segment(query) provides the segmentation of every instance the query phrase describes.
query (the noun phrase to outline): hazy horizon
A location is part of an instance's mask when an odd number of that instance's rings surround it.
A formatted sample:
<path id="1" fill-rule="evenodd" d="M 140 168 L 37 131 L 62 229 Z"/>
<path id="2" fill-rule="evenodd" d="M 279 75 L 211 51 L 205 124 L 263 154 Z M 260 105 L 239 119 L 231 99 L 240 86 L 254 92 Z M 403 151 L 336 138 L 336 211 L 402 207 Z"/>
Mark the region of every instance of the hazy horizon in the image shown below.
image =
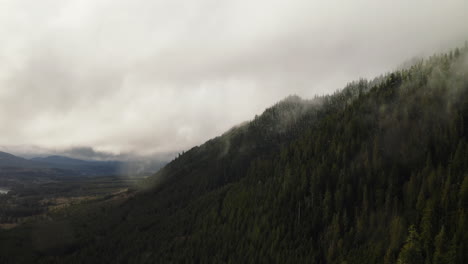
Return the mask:
<path id="1" fill-rule="evenodd" d="M 360 78 L 371 78 L 394 69 L 416 56 L 425 56 L 463 45 L 468 38 L 467 1 L 394 1 L 386 3 L 365 0 L 343 3 L 339 1 L 137 1 L 7 1 L 0 2 L 0 99 L 0 121 L 3 125 L 0 136 L 0 150 L 22 155 L 61 154 L 77 157 L 86 156 L 93 158 L 154 155 L 165 155 L 188 149 L 222 133 L 235 125 L 251 119 L 269 106 L 292 93 L 308 99 L 317 94 L 331 93 Z"/>

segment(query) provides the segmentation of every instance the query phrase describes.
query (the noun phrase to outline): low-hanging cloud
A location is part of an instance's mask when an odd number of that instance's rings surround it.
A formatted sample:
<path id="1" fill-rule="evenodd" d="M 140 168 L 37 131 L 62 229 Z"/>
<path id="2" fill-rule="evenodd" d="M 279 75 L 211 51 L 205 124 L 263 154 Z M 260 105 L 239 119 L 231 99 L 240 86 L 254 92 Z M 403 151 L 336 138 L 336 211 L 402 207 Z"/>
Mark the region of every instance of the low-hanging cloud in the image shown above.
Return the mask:
<path id="1" fill-rule="evenodd" d="M 465 21 L 468 10 L 468 2 L 463 0 L 435 1 L 425 0 L 388 2 L 365 0 L 351 1 L 214 1 L 159 1 L 101 0 L 59 1 L 5 0 L 0 2 L 0 120 L 0 146 L 18 146 L 33 145 L 42 148 L 69 149 L 75 146 L 88 146 L 98 151 L 117 153 L 129 152 L 143 154 L 172 152 L 191 147 L 223 132 L 233 125 L 249 119 L 285 96 L 295 94 L 306 97 L 335 91 L 350 81 L 363 77 L 370 77 L 395 68 L 405 60 L 460 45 L 468 38 L 468 25 Z"/>

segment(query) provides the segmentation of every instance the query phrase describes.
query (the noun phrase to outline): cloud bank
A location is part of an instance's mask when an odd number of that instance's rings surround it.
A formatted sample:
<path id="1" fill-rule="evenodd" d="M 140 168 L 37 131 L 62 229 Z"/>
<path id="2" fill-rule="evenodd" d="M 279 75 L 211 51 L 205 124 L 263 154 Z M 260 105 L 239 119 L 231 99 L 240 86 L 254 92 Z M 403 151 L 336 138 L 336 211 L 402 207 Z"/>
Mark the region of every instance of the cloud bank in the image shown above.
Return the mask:
<path id="1" fill-rule="evenodd" d="M 296 94 L 305 97 L 332 92 L 343 87 L 347 82 L 363 77 L 371 77 L 396 68 L 405 60 L 462 45 L 468 37 L 468 2 L 464 0 L 435 1 L 427 0 L 403 1 L 340 0 L 324 1 L 225 1 L 213 0 L 189 1 L 173 0 L 169 1 L 91 0 L 64 1 L 0 0 L 0 141 L 0 145 L 11 149 L 18 148 L 67 150 L 85 146 L 98 152 L 147 154 L 175 152 L 201 143 L 252 117 L 289 94 Z"/>

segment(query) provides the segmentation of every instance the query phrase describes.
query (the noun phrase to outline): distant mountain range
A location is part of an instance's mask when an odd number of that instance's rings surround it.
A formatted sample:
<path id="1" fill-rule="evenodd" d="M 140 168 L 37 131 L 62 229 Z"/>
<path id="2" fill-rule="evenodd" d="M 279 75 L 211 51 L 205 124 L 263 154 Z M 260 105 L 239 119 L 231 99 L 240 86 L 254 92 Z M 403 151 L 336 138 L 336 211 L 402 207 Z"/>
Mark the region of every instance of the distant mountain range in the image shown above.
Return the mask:
<path id="1" fill-rule="evenodd" d="M 3 152 L 0 151 L 0 168 L 45 168 L 49 167 L 48 165 L 41 162 L 26 159 L 19 157 L 16 156 L 9 153 Z"/>
<path id="2" fill-rule="evenodd" d="M 63 156 L 55 156 L 41 157 L 29 159 L 22 158 L 5 152 L 0 152 L 0 171 L 8 170 L 11 174 L 12 171 L 21 171 L 27 169 L 28 171 L 32 170 L 57 170 L 64 174 L 72 176 L 89 176 L 112 175 L 119 174 L 119 171 L 123 163 L 118 161 L 90 161 L 70 158 Z"/>
<path id="3" fill-rule="evenodd" d="M 39 157 L 28 159 L 20 157 L 4 152 L 0 152 L 0 178 L 8 174 L 8 176 L 19 173 L 24 174 L 26 170 L 29 173 L 34 172 L 35 175 L 41 174 L 45 174 L 49 175 L 53 170 L 53 175 L 72 176 L 94 176 L 117 175 L 140 175 L 151 174 L 157 171 L 168 162 L 162 158 L 138 158 L 128 161 L 107 161 L 85 160 L 77 159 L 64 156 L 56 155 L 44 157 Z"/>
<path id="4" fill-rule="evenodd" d="M 77 172 L 81 175 L 110 175 L 119 174 L 119 171 L 123 163 L 119 161 L 90 161 L 71 158 L 63 156 L 54 155 L 54 156 L 43 157 L 33 158 L 30 161 L 35 163 L 44 164 L 50 167 L 73 171 Z"/>

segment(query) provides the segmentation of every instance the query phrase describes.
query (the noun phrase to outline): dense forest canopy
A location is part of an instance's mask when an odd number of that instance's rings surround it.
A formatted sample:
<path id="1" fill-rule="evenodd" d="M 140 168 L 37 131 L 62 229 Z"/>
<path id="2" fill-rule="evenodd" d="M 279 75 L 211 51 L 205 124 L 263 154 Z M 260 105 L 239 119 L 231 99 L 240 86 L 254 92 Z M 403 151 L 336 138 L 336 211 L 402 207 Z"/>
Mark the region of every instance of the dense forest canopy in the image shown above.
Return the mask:
<path id="1" fill-rule="evenodd" d="M 407 67 L 369 81 L 361 80 L 351 83 L 336 93 L 307 100 L 291 96 L 273 106 L 249 122 L 235 127 L 222 135 L 183 153 L 147 181 L 145 190 L 132 194 L 125 200 L 71 208 L 43 223 L 29 225 L 0 233 L 6 239 L 0 242 L 2 252 L 0 260 L 4 262 L 129 263 L 419 263 L 468 263 L 468 46 L 445 53 L 432 56 Z M 43 232 L 44 238 L 29 239 L 28 232 Z"/>

